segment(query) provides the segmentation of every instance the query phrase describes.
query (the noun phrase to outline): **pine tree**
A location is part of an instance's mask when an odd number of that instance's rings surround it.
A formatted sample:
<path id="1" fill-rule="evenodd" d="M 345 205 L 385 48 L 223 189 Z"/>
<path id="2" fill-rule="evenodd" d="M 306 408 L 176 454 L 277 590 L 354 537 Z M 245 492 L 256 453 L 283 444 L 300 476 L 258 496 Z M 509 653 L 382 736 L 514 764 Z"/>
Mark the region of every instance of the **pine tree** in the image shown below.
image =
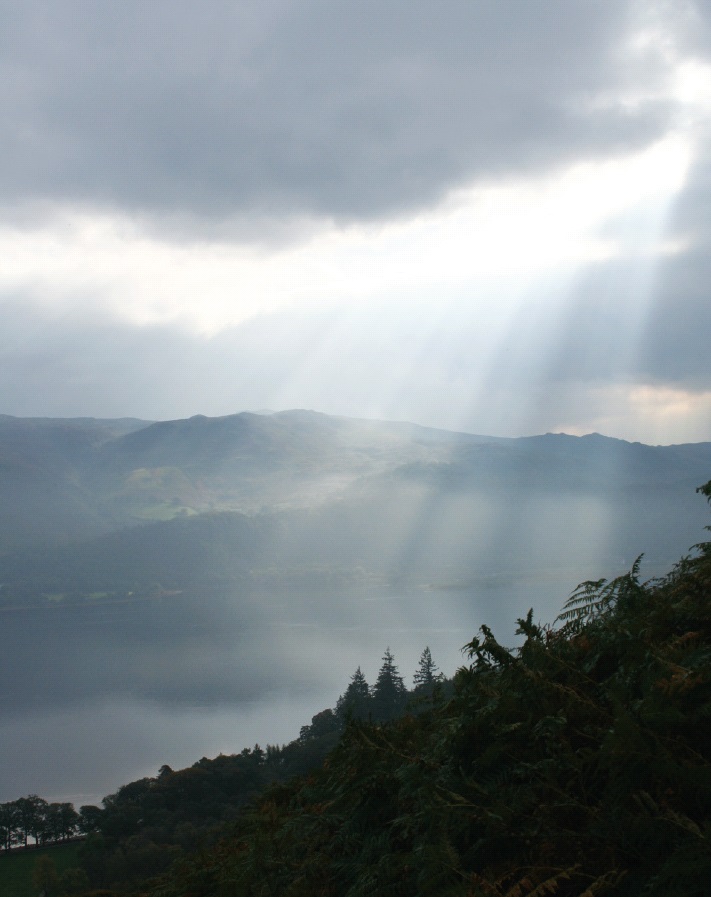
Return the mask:
<path id="1" fill-rule="evenodd" d="M 425 647 L 421 655 L 418 668 L 413 677 L 414 688 L 418 691 L 425 691 L 429 692 L 436 683 L 441 680 L 442 676 L 432 658 L 431 652 L 429 647 Z"/>
<path id="2" fill-rule="evenodd" d="M 339 698 L 336 707 L 336 714 L 343 724 L 349 719 L 367 719 L 371 709 L 371 702 L 370 689 L 366 679 L 359 666 L 353 675 L 345 693 Z"/>
<path id="3" fill-rule="evenodd" d="M 373 711 L 373 718 L 377 721 L 381 722 L 393 719 L 402 711 L 406 700 L 407 694 L 403 680 L 395 664 L 394 657 L 388 647 L 383 657 L 383 661 L 372 693 Z"/>

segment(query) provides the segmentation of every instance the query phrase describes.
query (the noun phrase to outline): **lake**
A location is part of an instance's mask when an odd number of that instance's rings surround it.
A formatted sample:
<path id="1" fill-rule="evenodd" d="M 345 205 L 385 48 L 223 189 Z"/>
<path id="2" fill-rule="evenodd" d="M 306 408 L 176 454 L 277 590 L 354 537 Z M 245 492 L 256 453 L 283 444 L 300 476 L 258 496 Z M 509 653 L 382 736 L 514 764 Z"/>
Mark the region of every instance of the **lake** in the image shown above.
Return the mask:
<path id="1" fill-rule="evenodd" d="M 316 712 L 334 705 L 358 665 L 373 684 L 384 652 L 389 646 L 408 687 L 424 646 L 429 646 L 439 668 L 449 676 L 466 660 L 460 650 L 486 622 L 504 644 L 514 644 L 515 620 L 533 606 L 536 620 L 552 622 L 580 577 L 571 570 L 532 575 L 492 575 L 456 587 L 371 585 L 343 589 L 234 591 L 209 595 L 175 595 L 156 599 L 0 611 L 3 631 L 0 755 L 0 802 L 36 792 L 48 800 L 70 800 L 76 805 L 95 803 L 127 781 L 156 773 L 164 762 L 177 769 L 206 756 L 239 752 L 242 748 L 291 741 Z"/>

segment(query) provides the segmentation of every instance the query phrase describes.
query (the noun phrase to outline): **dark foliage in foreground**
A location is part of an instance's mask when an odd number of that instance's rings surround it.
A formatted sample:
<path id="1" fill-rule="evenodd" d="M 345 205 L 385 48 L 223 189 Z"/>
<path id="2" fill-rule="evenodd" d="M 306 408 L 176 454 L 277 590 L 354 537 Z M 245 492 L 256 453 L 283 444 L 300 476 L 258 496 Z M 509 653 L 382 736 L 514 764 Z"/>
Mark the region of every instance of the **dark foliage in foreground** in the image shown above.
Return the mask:
<path id="1" fill-rule="evenodd" d="M 258 745 L 234 755 L 221 755 L 213 759 L 204 758 L 185 769 L 175 770 L 163 765 L 158 775 L 129 783 L 103 799 L 103 807 L 81 808 L 85 814 L 93 810 L 92 829 L 80 851 L 85 870 L 95 885 L 132 893 L 147 879 L 168 869 L 175 860 L 216 842 L 236 818 L 242 807 L 274 783 L 296 777 L 318 767 L 339 739 L 340 725 L 329 709 L 314 717 L 311 726 L 303 726 L 300 738 L 284 746 L 267 746 L 266 751 Z"/>
<path id="2" fill-rule="evenodd" d="M 298 739 L 282 746 L 267 745 L 264 751 L 259 745 L 236 754 L 202 759 L 182 771 L 163 766 L 156 777 L 148 777 L 126 784 L 104 799 L 102 807 L 82 807 L 82 831 L 90 833 L 80 851 L 84 869 L 94 886 L 109 887 L 121 893 L 133 893 L 148 879 L 166 870 L 177 860 L 219 841 L 238 817 L 243 807 L 272 785 L 302 776 L 320 767 L 341 736 L 348 721 L 356 718 L 389 721 L 401 715 L 407 704 L 417 713 L 435 689 L 445 694 L 452 686 L 438 674 L 428 647 L 424 650 L 415 678 L 415 689 L 408 693 L 390 651 L 386 650 L 376 684 L 371 689 L 359 668 L 334 710 L 326 709 L 315 715 L 310 724 L 302 727 Z"/>
<path id="3" fill-rule="evenodd" d="M 711 880 L 711 544 L 707 542 L 663 579 L 641 584 L 636 563 L 630 573 L 616 580 L 584 583 L 569 602 L 558 628 L 541 628 L 530 615 L 519 622 L 524 645 L 514 652 L 500 645 L 486 626 L 467 647 L 471 664 L 458 672 L 454 698 L 438 702 L 436 691 L 427 710 L 384 725 L 354 719 L 322 768 L 306 777 L 272 787 L 237 820 L 231 837 L 177 865 L 172 872 L 144 888 L 151 897 L 380 897 L 485 897 L 516 897 L 613 895 L 617 897 L 703 897 Z M 711 482 L 702 491 L 711 500 Z"/>

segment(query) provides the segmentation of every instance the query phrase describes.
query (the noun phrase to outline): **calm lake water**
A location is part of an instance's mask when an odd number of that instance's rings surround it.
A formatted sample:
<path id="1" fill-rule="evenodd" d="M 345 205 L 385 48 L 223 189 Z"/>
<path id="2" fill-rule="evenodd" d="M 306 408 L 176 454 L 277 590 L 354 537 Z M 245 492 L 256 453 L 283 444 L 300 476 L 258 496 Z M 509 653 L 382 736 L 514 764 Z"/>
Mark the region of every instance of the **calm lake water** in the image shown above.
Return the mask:
<path id="1" fill-rule="evenodd" d="M 244 747 L 288 742 L 321 709 L 333 706 L 359 664 L 371 684 L 375 680 L 384 650 L 389 647 L 408 686 L 424 646 L 429 646 L 440 669 L 449 676 L 466 660 L 460 650 L 485 621 L 504 644 L 514 644 L 515 619 L 534 607 L 536 620 L 552 622 L 579 578 L 564 571 L 535 577 L 494 576 L 458 589 L 364 587 L 338 591 L 235 593 L 209 597 L 181 595 L 157 600 L 0 612 L 3 637 L 0 748 L 0 802 L 35 792 L 49 800 L 69 800 L 78 805 L 95 802 L 129 780 L 156 773 L 164 762 L 178 769 L 206 756 L 237 752 Z"/>

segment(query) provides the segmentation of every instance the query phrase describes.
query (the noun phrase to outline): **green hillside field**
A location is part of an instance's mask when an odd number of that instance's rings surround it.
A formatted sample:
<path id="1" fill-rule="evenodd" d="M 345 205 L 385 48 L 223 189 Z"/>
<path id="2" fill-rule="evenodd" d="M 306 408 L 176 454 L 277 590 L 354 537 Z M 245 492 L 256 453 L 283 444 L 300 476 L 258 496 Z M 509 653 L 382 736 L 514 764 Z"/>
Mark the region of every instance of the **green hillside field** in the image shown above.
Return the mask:
<path id="1" fill-rule="evenodd" d="M 43 856 L 48 856 L 52 859 L 59 875 L 69 869 L 78 867 L 77 851 L 81 842 L 76 842 L 54 845 L 48 847 L 21 849 L 0 853 L 0 894 L 4 897 L 37 897 L 38 891 L 31 880 L 36 861 Z"/>

